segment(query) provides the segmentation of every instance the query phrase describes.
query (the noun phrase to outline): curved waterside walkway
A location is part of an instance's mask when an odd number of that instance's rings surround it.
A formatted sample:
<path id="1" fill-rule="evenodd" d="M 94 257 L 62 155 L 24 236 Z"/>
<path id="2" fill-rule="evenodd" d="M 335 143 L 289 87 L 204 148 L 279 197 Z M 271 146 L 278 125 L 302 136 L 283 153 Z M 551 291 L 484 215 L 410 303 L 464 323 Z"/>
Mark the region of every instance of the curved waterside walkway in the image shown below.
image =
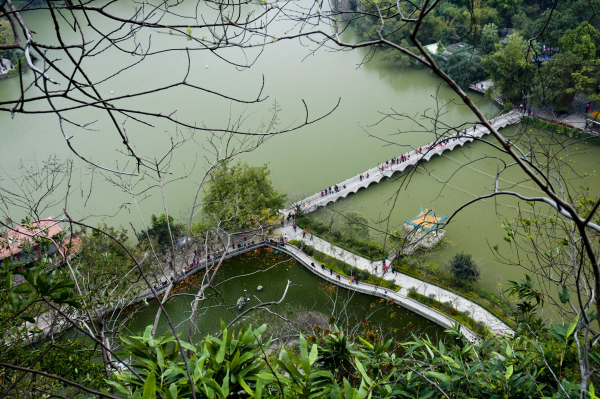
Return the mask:
<path id="1" fill-rule="evenodd" d="M 433 294 L 439 302 L 451 302 L 454 308 L 460 311 L 467 312 L 475 320 L 484 324 L 490 332 L 496 335 L 514 334 L 510 327 L 479 305 L 469 300 L 442 288 L 398 272 L 394 273 L 390 271 L 383 273 L 381 262 L 373 262 L 357 255 L 349 252 L 317 237 L 307 238 L 302 238 L 303 233 L 300 228 L 295 233 L 292 227 L 285 227 L 278 230 L 289 239 L 303 240 L 317 250 L 351 265 L 386 279 L 392 280 L 402 288 L 397 292 L 388 291 L 388 295 L 403 306 L 443 326 L 448 326 L 448 318 L 451 325 L 457 322 L 453 319 L 408 297 L 408 293 L 411 288 L 416 289 L 418 293 L 428 296 Z M 415 303 L 427 308 L 427 314 L 413 309 Z M 357 284 L 339 284 L 351 289 Z M 321 272 L 319 267 L 316 274 L 326 274 Z M 472 334 L 476 335 L 463 326 L 463 331 L 467 330 Z M 384 290 L 380 286 L 378 290 Z M 465 337 L 469 338 L 466 332 Z M 374 271 L 377 266 L 377 272 Z"/>
<path id="2" fill-rule="evenodd" d="M 305 214 L 311 213 L 324 206 L 357 191 L 362 188 L 368 188 L 371 183 L 378 183 L 384 178 L 390 178 L 395 172 L 402 172 L 408 168 L 414 168 L 420 163 L 428 161 L 435 155 L 439 156 L 445 153 L 491 133 L 484 125 L 476 125 L 449 137 L 444 137 L 402 155 L 405 160 L 392 164 L 384 164 L 366 171 L 358 175 L 337 184 L 338 190 L 325 195 L 320 192 L 297 202 L 291 205 L 289 209 L 281 210 L 286 215 L 292 210 L 299 209 Z M 489 121 L 497 129 L 501 129 L 521 121 L 523 115 L 517 111 L 512 111 Z"/>
<path id="3" fill-rule="evenodd" d="M 441 288 L 399 273 L 374 273 L 389 280 L 393 280 L 402 287 L 398 292 L 363 282 L 355 283 L 349 283 L 347 278 L 342 277 L 339 281 L 336 274 L 327 269 L 323 270 L 320 266 L 315 268 L 309 266 L 316 261 L 296 247 L 288 244 L 283 246 L 267 240 L 245 245 L 240 248 L 228 249 L 223 258 L 228 259 L 266 246 L 278 249 L 292 256 L 306 268 L 321 278 L 333 284 L 362 293 L 392 300 L 399 305 L 446 328 L 452 328 L 457 322 L 448 316 L 407 296 L 409 288 L 415 287 L 419 293 L 426 295 L 434 294 L 439 301 L 446 302 L 451 302 L 457 310 L 469 312 L 472 318 L 484 324 L 493 334 L 513 334 L 512 330 L 504 323 L 480 306 L 468 300 Z M 376 264 L 364 258 L 348 252 L 314 236 L 308 243 L 313 246 L 319 251 L 343 261 L 351 265 L 373 273 Z M 214 256 L 209 260 L 203 259 L 198 266 L 188 270 L 183 275 L 179 275 L 175 281 L 180 281 L 205 268 L 207 264 L 212 264 L 216 261 Z M 299 229 L 297 233 L 291 227 L 278 229 L 278 232 L 290 239 L 302 240 L 302 233 Z M 461 331 L 470 342 L 478 342 L 481 338 L 467 327 L 459 323 Z M 153 298 L 152 293 L 148 291 L 139 297 L 138 302 Z M 159 295 L 166 291 L 168 284 L 157 287 L 156 291 Z"/>

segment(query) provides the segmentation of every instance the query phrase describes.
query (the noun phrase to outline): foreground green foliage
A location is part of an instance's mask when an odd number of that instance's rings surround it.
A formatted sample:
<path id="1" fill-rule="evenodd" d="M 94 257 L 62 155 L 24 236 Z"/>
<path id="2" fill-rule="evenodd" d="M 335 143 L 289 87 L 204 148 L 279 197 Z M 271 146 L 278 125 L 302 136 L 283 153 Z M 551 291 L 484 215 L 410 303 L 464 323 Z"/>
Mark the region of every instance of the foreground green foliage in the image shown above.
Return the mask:
<path id="1" fill-rule="evenodd" d="M 349 336 L 334 326 L 316 329 L 312 338 L 300 335 L 298 347 L 273 347 L 271 341 L 263 338 L 267 326 L 235 333 L 223 327 L 221 337 L 207 337 L 197 345 L 181 342 L 187 352 L 189 378 L 182 361 L 178 357 L 178 345 L 172 335 L 151 339 L 148 327 L 144 336 L 123 338 L 124 355 L 132 357 L 137 376 L 130 372 L 117 373 L 109 383 L 127 398 L 151 398 L 158 394 L 168 399 L 190 397 L 192 385 L 197 397 L 208 398 L 242 397 L 263 398 L 392 398 L 396 397 L 419 398 L 494 398 L 530 397 L 535 398 L 578 398 L 578 384 L 570 382 L 569 377 L 576 378 L 577 370 L 573 357 L 575 350 L 572 337 L 577 331 L 575 322 L 570 326 L 557 326 L 553 334 L 532 336 L 492 337 L 478 344 L 469 343 L 454 329 L 449 331 L 446 341 L 433 342 L 427 337 L 417 337 L 401 342 L 368 334 L 364 336 Z M 589 397 L 594 397 L 592 386 Z"/>

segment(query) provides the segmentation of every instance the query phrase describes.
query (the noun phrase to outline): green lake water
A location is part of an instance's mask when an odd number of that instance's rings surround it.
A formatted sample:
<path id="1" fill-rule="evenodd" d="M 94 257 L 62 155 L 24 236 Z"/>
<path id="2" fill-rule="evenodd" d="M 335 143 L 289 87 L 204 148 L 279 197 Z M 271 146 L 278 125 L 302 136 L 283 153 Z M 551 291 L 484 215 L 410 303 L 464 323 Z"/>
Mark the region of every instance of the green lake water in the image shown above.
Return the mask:
<path id="1" fill-rule="evenodd" d="M 235 305 L 239 297 L 246 291 L 251 301 L 246 307 L 257 305 L 261 302 L 278 301 L 282 298 L 288 279 L 292 283 L 282 304 L 270 308 L 293 323 L 298 321 L 300 313 L 310 312 L 323 314 L 323 321 L 334 315 L 337 324 L 351 331 L 356 327 L 362 333 L 364 321 L 368 321 L 368 329 L 376 328 L 389 337 L 394 337 L 401 340 L 413 334 L 428 334 L 432 339 L 441 335 L 443 328 L 394 304 L 389 304 L 379 298 L 358 293 L 326 283 L 288 255 L 276 252 L 271 249 L 261 249 L 225 261 L 216 278 L 215 291 L 208 292 L 207 298 L 202 304 L 203 309 L 195 320 L 198 330 L 195 338 L 204 337 L 207 333 L 218 334 L 219 320 L 229 324 L 240 312 Z M 191 295 L 195 295 L 203 274 L 198 273 L 176 288 L 176 296 L 165 305 L 174 325 L 187 334 L 189 323 Z M 129 324 L 132 331 L 141 331 L 148 325 L 153 324 L 158 307 L 155 302 L 150 302 L 147 306 L 141 305 Z M 261 311 L 252 313 L 235 324 L 233 328 L 256 326 L 266 321 Z M 166 332 L 168 328 L 165 322 L 160 322 L 159 334 Z M 264 286 L 261 291 L 256 290 L 258 286 Z M 325 328 L 327 324 L 318 324 Z"/>
<path id="2" fill-rule="evenodd" d="M 185 87 L 117 103 L 151 111 L 176 112 L 177 119 L 224 129 L 243 115 L 242 129 L 253 131 L 271 116 L 269 109 L 278 108 L 279 128 L 299 125 L 305 118 L 305 102 L 311 119 L 331 111 L 339 101 L 339 107 L 327 118 L 299 130 L 273 137 L 257 149 L 237 158 L 253 165 L 268 163 L 274 187 L 295 201 L 366 170 L 386 160 L 431 141 L 434 135 L 418 127 L 421 122 L 429 129 L 429 119 L 435 115 L 446 125 L 470 125 L 474 120 L 473 115 L 440 80 L 425 70 L 398 68 L 377 56 L 363 65 L 363 51 L 318 51 L 312 53 L 299 41 L 283 41 L 267 46 L 251 68 L 240 70 L 207 52 L 192 52 L 189 82 L 242 99 L 256 98 L 265 77 L 264 93 L 269 99 L 256 105 L 239 104 Z M 170 214 L 180 221 L 187 222 L 198 185 L 204 174 L 207 161 L 214 160 L 207 132 L 191 133 L 155 119 L 152 127 L 127 120 L 127 133 L 136 150 L 153 160 L 163 158 L 173 136 L 189 140 L 173 152 L 167 179 L 172 180 L 161 194 L 154 181 L 146 176 L 119 179 L 110 174 L 94 171 L 71 154 L 59 129 L 57 117 L 43 114 L 17 115 L 2 113 L 0 117 L 1 164 L 4 187 L 13 187 L 7 176 L 15 176 L 19 165 L 39 165 L 51 155 L 73 159 L 75 168 L 66 205 L 71 216 L 93 224 L 103 221 L 111 225 L 142 227 L 140 215 L 148 221 L 151 213 L 162 214 L 165 203 Z M 393 179 L 360 191 L 336 204 L 340 210 L 357 210 L 368 218 L 374 227 L 393 230 L 402 228 L 403 221 L 415 215 L 422 206 L 444 215 L 452 212 L 462 204 L 492 189 L 494 173 L 503 165 L 502 157 L 488 144 L 477 142 L 430 161 L 407 180 Z M 516 217 L 518 203 L 511 197 L 477 203 L 462 211 L 446 228 L 448 243 L 434 255 L 434 260 L 443 264 L 456 252 L 472 253 L 482 270 L 480 286 L 494 292 L 498 283 L 524 276 L 523 270 L 503 265 L 493 257 L 490 247 L 498 243 L 504 250 L 502 221 Z M 95 121 L 90 132 L 68 124 L 64 132 L 82 155 L 107 167 L 132 170 L 131 160 L 118 152 L 120 140 L 105 115 L 96 115 L 90 110 L 77 110 L 64 114 L 78 124 Z M 182 79 L 188 66 L 185 54 L 166 52 L 118 75 L 111 82 L 98 84 L 98 89 L 108 98 L 131 92 L 146 90 Z M 130 56 L 110 50 L 98 55 L 87 67 L 94 81 L 100 81 L 115 72 L 119 66 L 134 62 Z M 573 158 L 576 171 L 592 173 L 598 166 L 599 148 L 582 145 L 565 152 L 564 157 Z M 50 37 L 53 28 L 42 11 L 24 16 L 40 37 Z M 152 43 L 155 49 L 182 46 L 183 37 L 152 32 Z M 498 115 L 501 111 L 493 102 L 476 93 L 468 93 L 488 118 Z M 503 176 L 506 187 L 514 185 L 527 194 L 539 193 L 522 182 L 522 173 L 512 171 Z M 0 99 L 12 98 L 19 93 L 19 79 L 0 80 Z M 600 194 L 597 176 L 593 176 L 574 185 L 590 185 L 592 195 Z M 44 209 L 44 216 L 61 214 L 65 200 Z M 415 119 L 385 119 L 384 114 L 394 112 L 408 115 Z M 114 6 L 126 13 L 132 10 L 129 2 L 117 2 Z M 292 26 L 283 22 L 274 26 L 275 32 L 283 32 Z M 233 49 L 224 53 L 237 61 L 243 56 Z M 133 186 L 134 197 L 120 186 Z M 33 79 L 30 71 L 23 76 L 27 84 Z M 232 298 L 239 295 L 239 286 L 231 289 Z M 18 209 L 12 213 L 15 220 L 23 216 Z M 32 104 L 30 110 L 42 109 L 43 104 Z M 66 194 L 65 190 L 55 193 L 54 200 Z"/>

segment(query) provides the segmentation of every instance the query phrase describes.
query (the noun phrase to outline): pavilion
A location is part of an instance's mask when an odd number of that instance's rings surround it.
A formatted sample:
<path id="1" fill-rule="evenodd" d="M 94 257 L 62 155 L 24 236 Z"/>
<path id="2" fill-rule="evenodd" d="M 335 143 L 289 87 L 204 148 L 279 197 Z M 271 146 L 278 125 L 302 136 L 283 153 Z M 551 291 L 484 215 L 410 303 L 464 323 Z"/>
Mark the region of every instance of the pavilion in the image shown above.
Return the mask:
<path id="1" fill-rule="evenodd" d="M 440 242 L 443 238 L 446 232 L 440 228 L 448 218 L 448 216 L 438 216 L 431 210 L 420 207 L 420 211 L 414 218 L 405 221 L 404 226 L 408 233 L 407 237 L 410 237 L 410 242 L 403 251 L 405 255 L 409 255 L 419 248 L 431 248 Z"/>
<path id="2" fill-rule="evenodd" d="M 448 216 L 438 216 L 431 210 L 420 207 L 420 211 L 418 215 L 409 220 L 405 220 L 405 227 L 407 230 L 411 230 L 415 228 L 426 231 L 432 231 L 438 229 L 448 218 Z"/>
<path id="3" fill-rule="evenodd" d="M 586 127 L 589 127 L 590 130 L 595 131 L 600 131 L 600 111 L 596 111 L 587 114 L 586 123 Z"/>

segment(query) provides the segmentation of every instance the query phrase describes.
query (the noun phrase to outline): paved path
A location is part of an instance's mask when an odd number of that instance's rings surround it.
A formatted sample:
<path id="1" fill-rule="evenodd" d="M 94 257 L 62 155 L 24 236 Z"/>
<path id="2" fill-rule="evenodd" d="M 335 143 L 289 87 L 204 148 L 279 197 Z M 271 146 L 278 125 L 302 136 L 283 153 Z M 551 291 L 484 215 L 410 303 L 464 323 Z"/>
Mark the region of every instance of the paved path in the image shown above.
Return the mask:
<path id="1" fill-rule="evenodd" d="M 477 125 L 460 132 L 454 136 L 435 141 L 402 155 L 405 160 L 392 164 L 383 164 L 337 184 L 339 191 L 323 195 L 319 192 L 291 205 L 289 209 L 299 209 L 305 214 L 311 213 L 324 206 L 357 191 L 362 188 L 367 188 L 370 184 L 379 182 L 384 178 L 390 178 L 395 172 L 402 172 L 408 168 L 414 168 L 419 163 L 428 161 L 435 155 L 440 155 L 445 152 L 464 145 L 491 133 L 484 125 Z M 515 110 L 491 120 L 497 130 L 519 122 L 523 115 Z M 289 214 L 290 210 L 286 209 L 280 211 L 285 215 Z"/>
<path id="2" fill-rule="evenodd" d="M 487 80 L 475 82 L 469 85 L 469 89 L 485 94 L 488 89 L 492 88 L 495 100 L 499 105 L 503 105 L 503 102 L 501 96 L 493 90 L 494 85 L 493 80 L 489 79 Z"/>
<path id="3" fill-rule="evenodd" d="M 383 273 L 381 262 L 373 262 L 335 246 L 326 241 L 314 236 L 311 241 L 309 236 L 302 238 L 302 232 L 299 228 L 295 233 L 293 228 L 288 226 L 278 229 L 280 233 L 290 239 L 302 240 L 319 251 L 336 258 L 356 267 L 378 275 L 389 280 L 394 280 L 398 285 L 402 287 L 399 292 L 400 296 L 407 297 L 409 289 L 414 288 L 421 294 L 426 295 L 434 294 L 436 299 L 442 302 L 451 302 L 454 307 L 459 310 L 469 312 L 470 316 L 477 321 L 482 322 L 493 334 L 514 334 L 510 327 L 479 305 L 442 288 L 403 274 L 397 272 L 393 274 L 391 272 Z M 374 272 L 376 265 L 378 271 Z"/>
<path id="4" fill-rule="evenodd" d="M 314 268 L 310 266 L 314 260 L 295 246 L 289 245 L 282 246 L 266 241 L 248 242 L 239 248 L 228 249 L 225 254 L 225 258 L 231 258 L 264 246 L 270 246 L 275 247 L 291 255 L 309 270 L 323 279 L 348 289 L 387 299 L 393 299 L 397 304 L 446 328 L 452 328 L 457 322 L 448 316 L 407 296 L 409 288 L 414 287 L 421 293 L 426 295 L 433 294 L 442 302 L 452 301 L 454 307 L 462 311 L 468 311 L 475 320 L 483 322 L 491 332 L 498 334 L 514 334 L 511 329 L 480 306 L 454 294 L 435 286 L 399 273 L 382 275 L 381 270 L 377 274 L 384 278 L 392 279 L 403 288 L 397 292 L 381 287 L 362 282 L 350 284 L 346 278 L 337 279 L 337 274 L 320 267 Z M 373 273 L 376 263 L 346 251 L 314 236 L 308 243 L 320 251 L 354 266 Z M 180 281 L 205 268 L 207 264 L 212 264 L 217 254 L 213 254 L 210 261 L 204 258 L 193 268 L 186 270 L 186 274 L 179 274 L 175 280 Z M 299 229 L 296 233 L 292 227 L 284 227 L 277 231 L 288 238 L 302 240 L 302 233 Z M 459 322 L 461 331 L 470 342 L 479 342 L 481 337 Z M 54 319 L 48 320 L 40 316 L 36 323 L 37 327 L 47 332 Z M 126 306 L 153 298 L 151 291 L 146 289 L 134 302 L 129 302 Z M 156 291 L 159 295 L 168 289 L 168 284 L 156 286 Z"/>

